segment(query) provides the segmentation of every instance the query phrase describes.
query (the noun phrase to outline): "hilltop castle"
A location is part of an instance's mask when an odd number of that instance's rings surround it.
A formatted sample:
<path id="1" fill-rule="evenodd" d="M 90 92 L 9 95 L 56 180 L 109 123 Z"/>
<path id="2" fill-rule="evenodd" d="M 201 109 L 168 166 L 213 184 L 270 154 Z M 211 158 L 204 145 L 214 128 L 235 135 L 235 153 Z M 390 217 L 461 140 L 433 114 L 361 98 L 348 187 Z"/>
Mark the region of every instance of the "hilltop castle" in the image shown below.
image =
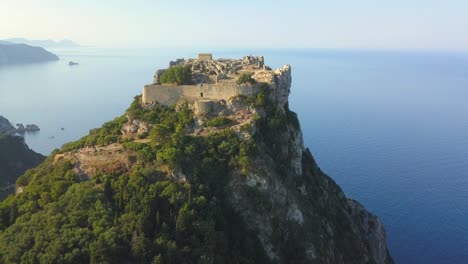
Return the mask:
<path id="1" fill-rule="evenodd" d="M 179 59 L 175 61 L 171 61 L 169 67 L 182 65 L 191 68 L 192 76 L 191 84 L 187 85 L 165 84 L 161 84 L 161 77 L 167 69 L 157 70 L 155 74 L 153 83 L 144 86 L 142 96 L 142 104 L 147 105 L 156 102 L 166 105 L 173 105 L 181 99 L 184 99 L 198 107 L 199 112 L 207 112 L 213 102 L 223 101 L 227 101 L 231 98 L 241 95 L 248 96 L 257 94 L 267 84 L 271 92 L 270 94 L 273 100 L 282 105 L 287 103 L 291 85 L 291 69 L 288 64 L 279 69 L 273 70 L 264 64 L 264 60 L 263 56 L 246 56 L 241 59 L 213 59 L 211 54 L 204 53 L 199 55 L 197 59 Z M 238 84 L 237 79 L 244 73 L 251 73 L 253 79 L 257 82 L 254 84 Z"/>

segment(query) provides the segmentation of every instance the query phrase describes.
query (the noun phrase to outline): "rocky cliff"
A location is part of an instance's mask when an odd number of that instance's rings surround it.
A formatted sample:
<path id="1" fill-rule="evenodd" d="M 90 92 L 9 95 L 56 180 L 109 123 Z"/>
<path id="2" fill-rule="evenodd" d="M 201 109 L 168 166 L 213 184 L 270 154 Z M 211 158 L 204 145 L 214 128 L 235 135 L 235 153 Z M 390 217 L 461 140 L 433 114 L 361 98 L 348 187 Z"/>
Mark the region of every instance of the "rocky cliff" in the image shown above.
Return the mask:
<path id="1" fill-rule="evenodd" d="M 383 224 L 360 204 L 346 197 L 338 185 L 319 168 L 309 150 L 305 148 L 298 118 L 289 108 L 288 98 L 292 82 L 290 65 L 277 71 L 273 80 L 262 79 L 262 75 L 252 75 L 258 83 L 264 83 L 258 93 L 247 96 L 239 95 L 212 104 L 209 111 L 197 111 L 198 101 L 190 102 L 181 97 L 177 104 L 169 107 L 156 102 L 150 106 L 141 104 L 141 97 L 136 97 L 126 114 L 91 131 L 89 135 L 56 151 L 44 163 L 20 177 L 16 183 L 25 191 L 9 198 L 0 205 L 0 255 L 3 263 L 31 262 L 35 263 L 243 263 L 393 263 L 387 248 Z"/>
<path id="2" fill-rule="evenodd" d="M 338 185 L 319 168 L 308 149 L 304 147 L 302 134 L 297 116 L 288 109 L 288 98 L 292 82 L 290 65 L 277 70 L 278 76 L 268 90 L 270 101 L 251 111 L 260 116 L 248 131 L 257 146 L 257 155 L 251 156 L 249 170 L 241 171 L 232 171 L 227 192 L 232 205 L 241 216 L 248 227 L 256 233 L 268 257 L 275 262 L 286 263 L 392 263 L 386 244 L 386 238 L 383 225 L 378 218 L 370 213 L 359 203 L 346 197 Z M 264 81 L 259 76 L 255 76 L 259 82 Z"/>

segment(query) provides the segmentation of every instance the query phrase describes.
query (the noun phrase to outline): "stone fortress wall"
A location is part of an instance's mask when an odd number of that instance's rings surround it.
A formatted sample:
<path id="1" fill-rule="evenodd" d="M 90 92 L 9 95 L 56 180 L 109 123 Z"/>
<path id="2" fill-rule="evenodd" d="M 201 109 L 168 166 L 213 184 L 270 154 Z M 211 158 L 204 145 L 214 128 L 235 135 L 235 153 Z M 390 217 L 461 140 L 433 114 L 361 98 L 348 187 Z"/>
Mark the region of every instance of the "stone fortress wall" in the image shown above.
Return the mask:
<path id="1" fill-rule="evenodd" d="M 144 86 L 143 90 L 142 99 L 143 104 L 149 104 L 154 102 L 158 102 L 165 105 L 172 105 L 183 98 L 190 102 L 193 102 L 197 100 L 227 100 L 232 97 L 239 95 L 243 95 L 247 96 L 255 94 L 259 92 L 259 86 L 257 85 L 250 86 L 242 85 L 238 85 L 235 83 L 220 83 L 216 84 L 181 85 L 159 85 L 153 84 Z"/>
<path id="2" fill-rule="evenodd" d="M 198 55 L 198 60 L 203 61 L 203 60 L 205 61 L 212 60 L 212 54 L 210 53 L 201 53 L 199 54 Z"/>
<path id="3" fill-rule="evenodd" d="M 143 89 L 142 98 L 142 104 L 151 104 L 155 102 L 170 106 L 176 104 L 180 99 L 184 99 L 192 103 L 199 101 L 215 101 L 228 100 L 233 97 L 240 95 L 248 96 L 257 94 L 261 89 L 262 83 L 267 83 L 272 91 L 272 95 L 279 104 L 285 104 L 288 100 L 291 83 L 291 70 L 289 65 L 274 71 L 270 68 L 265 66 L 263 57 L 246 56 L 241 60 L 227 59 L 211 60 L 211 54 L 200 54 L 198 59 L 179 59 L 170 63 L 170 66 L 184 65 L 192 68 L 194 85 L 169 85 L 160 83 L 159 79 L 165 70 L 159 70 L 156 72 L 153 84 L 145 85 Z M 253 77 L 258 83 L 253 85 L 245 84 L 237 85 L 237 79 L 243 71 L 253 73 Z"/>

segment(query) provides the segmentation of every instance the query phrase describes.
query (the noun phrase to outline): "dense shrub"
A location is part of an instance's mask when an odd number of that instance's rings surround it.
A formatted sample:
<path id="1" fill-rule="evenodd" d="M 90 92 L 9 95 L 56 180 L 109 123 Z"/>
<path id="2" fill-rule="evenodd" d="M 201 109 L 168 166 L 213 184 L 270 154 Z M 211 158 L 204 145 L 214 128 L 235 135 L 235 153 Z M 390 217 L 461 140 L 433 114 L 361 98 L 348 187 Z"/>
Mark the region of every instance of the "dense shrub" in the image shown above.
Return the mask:
<path id="1" fill-rule="evenodd" d="M 212 127 L 218 127 L 226 125 L 232 122 L 232 120 L 224 116 L 219 116 L 209 120 L 206 124 L 207 126 Z"/>
<path id="2" fill-rule="evenodd" d="M 189 84 L 191 83 L 192 75 L 191 70 L 189 67 L 180 65 L 179 66 L 175 66 L 171 67 L 166 70 L 165 70 L 160 79 L 161 83 L 175 83 L 179 85 Z"/>
<path id="3" fill-rule="evenodd" d="M 102 146 L 112 144 L 110 143 L 122 142 L 124 139 L 120 137 L 121 135 L 121 130 L 124 124 L 127 120 L 127 116 L 123 115 L 118 117 L 111 121 L 107 122 L 100 128 L 90 130 L 88 135 L 74 142 L 64 144 L 60 152 L 65 152 L 80 148 L 85 147 L 100 145 Z"/>

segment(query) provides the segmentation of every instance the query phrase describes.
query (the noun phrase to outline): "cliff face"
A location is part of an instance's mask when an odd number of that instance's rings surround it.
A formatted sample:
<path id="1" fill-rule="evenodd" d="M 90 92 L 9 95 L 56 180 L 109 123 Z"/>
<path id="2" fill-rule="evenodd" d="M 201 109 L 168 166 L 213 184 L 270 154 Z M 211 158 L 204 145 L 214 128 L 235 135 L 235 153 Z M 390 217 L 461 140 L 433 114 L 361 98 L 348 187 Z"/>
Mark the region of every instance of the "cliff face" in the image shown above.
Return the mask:
<path id="1" fill-rule="evenodd" d="M 347 198 L 337 184 L 320 169 L 309 150 L 304 147 L 302 134 L 296 114 L 289 110 L 288 97 L 292 82 L 290 66 L 285 66 L 272 75 L 259 73 L 252 76 L 262 87 L 258 93 L 247 96 L 239 95 L 225 100 L 211 101 L 205 112 L 199 109 L 206 105 L 205 101 L 190 102 L 182 98 L 171 108 L 161 104 L 141 105 L 141 97 L 137 97 L 125 115 L 105 124 L 77 142 L 70 143 L 39 166 L 20 177 L 16 183 L 25 190 L 0 204 L 0 255 L 4 263 L 17 263 L 24 260 L 33 263 L 117 263 L 380 263 L 392 263 L 386 244 L 385 232 L 382 223 L 357 202 Z"/>
<path id="2" fill-rule="evenodd" d="M 309 150 L 304 148 L 302 134 L 296 115 L 288 109 L 288 97 L 292 81 L 290 65 L 278 70 L 279 76 L 272 88 L 271 100 L 276 102 L 275 106 L 267 106 L 257 112 L 263 116 L 254 125 L 251 134 L 258 148 L 257 154 L 253 156 L 248 171 L 244 173 L 233 171 L 227 189 L 232 205 L 241 216 L 249 229 L 256 233 L 266 253 L 271 260 L 282 263 L 393 263 L 387 249 L 385 231 L 383 225 L 378 218 L 370 213 L 359 203 L 346 197 L 338 185 L 319 168 Z"/>
<path id="3" fill-rule="evenodd" d="M 347 198 L 339 187 L 332 179 L 322 172 L 314 160 L 309 150 L 303 148 L 301 131 L 288 122 L 283 131 L 258 131 L 263 134 L 255 138 L 261 152 L 252 161 L 253 165 L 244 177 L 232 177 L 227 191 L 230 195 L 230 200 L 233 206 L 242 217 L 247 226 L 257 234 L 269 258 L 280 263 L 392 263 L 386 244 L 386 239 L 383 225 L 377 217 L 366 211 L 364 207 L 356 202 Z M 281 146 L 274 146 L 275 142 L 280 142 Z M 275 141 L 269 141 L 268 137 L 272 137 Z M 264 135 L 268 133 L 274 133 L 274 135 Z"/>

